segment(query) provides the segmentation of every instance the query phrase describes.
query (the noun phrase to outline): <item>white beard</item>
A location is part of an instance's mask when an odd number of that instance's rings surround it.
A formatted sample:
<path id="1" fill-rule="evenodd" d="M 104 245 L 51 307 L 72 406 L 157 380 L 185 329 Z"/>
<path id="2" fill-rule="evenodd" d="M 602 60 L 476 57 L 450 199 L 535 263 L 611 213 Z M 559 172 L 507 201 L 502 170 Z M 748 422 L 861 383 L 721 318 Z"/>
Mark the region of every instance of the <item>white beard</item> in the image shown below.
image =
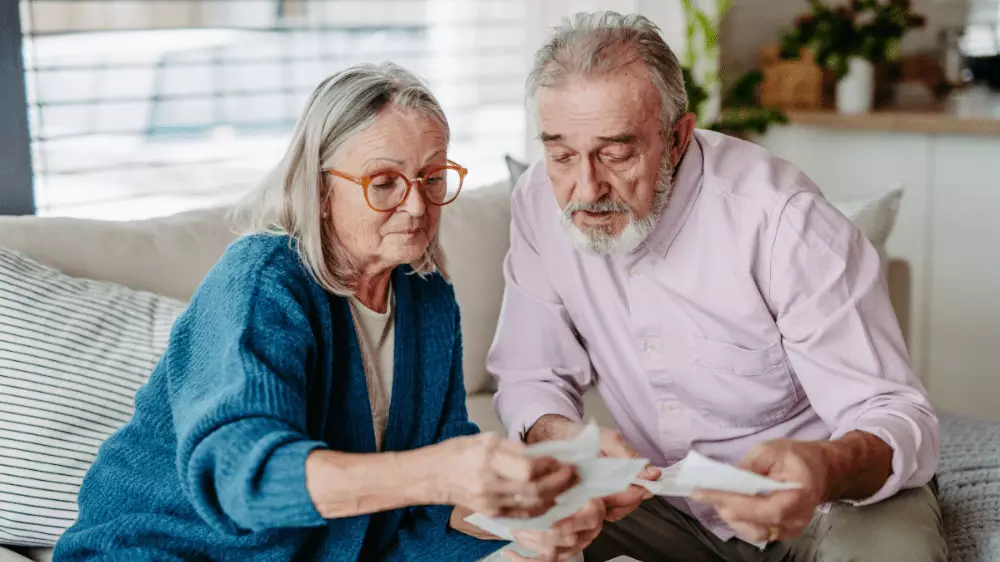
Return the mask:
<path id="1" fill-rule="evenodd" d="M 572 221 L 572 214 L 577 210 L 586 210 L 587 205 L 579 206 L 569 205 L 565 211 L 561 211 L 559 217 L 560 225 L 577 250 L 599 256 L 623 255 L 632 253 L 642 245 L 653 231 L 666 205 L 673 187 L 673 170 L 669 165 L 669 161 L 665 158 L 658 178 L 656 191 L 651 206 L 651 211 L 644 219 L 637 219 L 632 209 L 627 211 L 629 222 L 617 236 L 611 235 L 606 229 L 598 228 L 587 231 L 581 229 Z"/>

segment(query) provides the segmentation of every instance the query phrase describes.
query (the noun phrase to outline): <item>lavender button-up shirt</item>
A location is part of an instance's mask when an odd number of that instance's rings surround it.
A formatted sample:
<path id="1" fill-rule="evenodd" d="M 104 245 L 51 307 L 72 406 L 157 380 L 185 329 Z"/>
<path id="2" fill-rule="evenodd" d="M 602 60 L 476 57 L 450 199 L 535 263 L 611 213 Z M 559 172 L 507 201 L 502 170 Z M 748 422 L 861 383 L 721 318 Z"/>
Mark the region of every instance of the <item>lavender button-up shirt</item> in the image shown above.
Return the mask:
<path id="1" fill-rule="evenodd" d="M 776 438 L 811 440 L 834 438 L 859 429 L 882 438 L 893 449 L 892 476 L 881 490 L 863 503 L 872 503 L 929 481 L 937 467 L 940 428 L 924 389 L 912 373 L 901 332 L 892 309 L 878 253 L 854 225 L 823 198 L 818 189 L 801 171 L 754 145 L 709 132 L 697 131 L 677 172 L 675 188 L 655 230 L 640 249 L 629 255 L 598 257 L 576 250 L 558 224 L 559 209 L 543 164 L 536 164 L 521 177 L 512 200 L 511 246 L 504 265 L 506 289 L 499 329 L 488 359 L 488 369 L 500 380 L 494 407 L 514 440 L 546 413 L 582 420 L 582 393 L 595 385 L 626 440 L 655 465 L 666 466 L 681 460 L 691 450 L 734 464 L 758 442 Z M 709 506 L 675 499 L 670 502 L 691 514 L 724 540 L 735 535 Z"/>

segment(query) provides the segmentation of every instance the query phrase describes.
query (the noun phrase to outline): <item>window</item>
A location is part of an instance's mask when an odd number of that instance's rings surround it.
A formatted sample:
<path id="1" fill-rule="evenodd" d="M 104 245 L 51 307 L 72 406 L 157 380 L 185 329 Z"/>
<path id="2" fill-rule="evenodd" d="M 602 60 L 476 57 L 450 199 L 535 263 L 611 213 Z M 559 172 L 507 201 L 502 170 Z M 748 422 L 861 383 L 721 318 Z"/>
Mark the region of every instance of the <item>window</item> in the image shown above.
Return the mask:
<path id="1" fill-rule="evenodd" d="M 321 79 L 353 63 L 392 60 L 425 78 L 444 106 L 452 128 L 451 158 L 470 168 L 469 188 L 505 178 L 504 153 L 523 156 L 525 145 L 523 86 L 528 56 L 524 53 L 524 0 L 23 0 L 20 4 L 35 197 L 38 214 L 123 219 L 157 216 L 194 208 L 229 204 L 255 185 L 278 160 L 307 97 Z"/>

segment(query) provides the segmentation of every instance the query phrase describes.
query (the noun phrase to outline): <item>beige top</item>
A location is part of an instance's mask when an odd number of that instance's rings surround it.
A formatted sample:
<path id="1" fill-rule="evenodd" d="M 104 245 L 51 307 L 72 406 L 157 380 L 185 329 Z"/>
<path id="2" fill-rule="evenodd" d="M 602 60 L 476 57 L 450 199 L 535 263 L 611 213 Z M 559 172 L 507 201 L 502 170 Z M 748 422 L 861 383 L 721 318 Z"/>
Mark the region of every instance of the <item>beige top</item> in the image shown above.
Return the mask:
<path id="1" fill-rule="evenodd" d="M 370 310 L 354 297 L 349 299 L 363 357 L 374 428 L 376 449 L 381 451 L 387 424 L 392 392 L 394 354 L 394 294 L 390 285 L 386 313 L 380 313 Z"/>

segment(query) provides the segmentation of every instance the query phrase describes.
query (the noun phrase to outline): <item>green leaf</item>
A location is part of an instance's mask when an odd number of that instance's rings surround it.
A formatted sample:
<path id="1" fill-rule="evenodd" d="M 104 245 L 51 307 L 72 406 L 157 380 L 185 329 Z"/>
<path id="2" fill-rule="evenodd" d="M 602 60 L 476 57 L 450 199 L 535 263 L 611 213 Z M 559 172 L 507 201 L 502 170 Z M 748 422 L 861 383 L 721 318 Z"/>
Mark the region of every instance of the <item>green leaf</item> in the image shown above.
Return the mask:
<path id="1" fill-rule="evenodd" d="M 705 43 L 706 51 L 713 49 L 718 45 L 718 35 L 715 26 L 704 12 L 699 9 L 696 13 L 696 18 L 700 26 L 705 38 Z"/>

